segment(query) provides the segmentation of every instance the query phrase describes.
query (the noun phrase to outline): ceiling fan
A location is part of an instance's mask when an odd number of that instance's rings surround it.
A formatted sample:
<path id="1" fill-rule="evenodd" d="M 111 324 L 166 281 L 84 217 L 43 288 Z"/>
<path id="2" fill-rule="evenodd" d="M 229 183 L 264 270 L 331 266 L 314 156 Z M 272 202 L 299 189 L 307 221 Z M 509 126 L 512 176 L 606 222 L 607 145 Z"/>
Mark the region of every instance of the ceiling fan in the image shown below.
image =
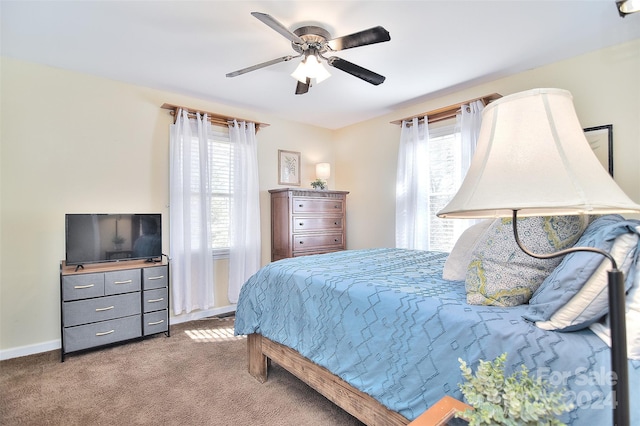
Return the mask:
<path id="1" fill-rule="evenodd" d="M 321 27 L 313 26 L 303 26 L 291 32 L 282 24 L 270 15 L 259 12 L 252 12 L 251 14 L 265 24 L 292 42 L 292 47 L 299 55 L 288 55 L 242 69 L 226 74 L 226 77 L 233 77 L 285 61 L 304 56 L 301 66 L 314 66 L 320 74 L 314 74 L 310 76 L 308 72 L 300 74 L 300 67 L 291 75 L 298 80 L 295 92 L 297 94 L 307 93 L 314 78 L 318 83 L 330 75 L 321 65 L 321 60 L 325 61 L 328 65 L 343 71 L 374 85 L 378 85 L 385 81 L 385 77 L 336 56 L 324 57 L 328 53 L 366 45 L 389 41 L 390 37 L 389 32 L 381 26 L 375 27 L 345 36 L 332 39 L 330 33 Z"/>

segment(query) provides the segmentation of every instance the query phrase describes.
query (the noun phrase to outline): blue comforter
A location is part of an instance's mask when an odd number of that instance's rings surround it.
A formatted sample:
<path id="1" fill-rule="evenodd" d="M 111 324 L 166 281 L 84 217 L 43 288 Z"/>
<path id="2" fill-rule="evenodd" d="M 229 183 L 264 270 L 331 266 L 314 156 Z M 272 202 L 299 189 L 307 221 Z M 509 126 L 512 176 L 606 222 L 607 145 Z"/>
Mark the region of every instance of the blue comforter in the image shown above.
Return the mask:
<path id="1" fill-rule="evenodd" d="M 541 330 L 521 317 L 528 305 L 512 307 L 475 306 L 467 304 L 464 282 L 443 280 L 441 276 L 447 253 L 397 249 L 370 249 L 348 251 L 283 260 L 266 265 L 243 285 L 236 311 L 236 334 L 258 333 L 274 341 L 292 348 L 410 420 L 414 419 L 446 394 L 462 400 L 458 384 L 462 381 L 458 358 L 464 359 L 475 369 L 478 359 L 490 360 L 504 352 L 508 353 L 506 367 L 509 374 L 524 364 L 533 374 L 565 388 L 567 399 L 574 403 L 575 409 L 563 416 L 561 420 L 573 425 L 611 425 L 610 370 L 609 348 L 590 330 L 564 333 Z M 629 361 L 630 391 L 632 425 L 640 425 L 640 361 Z"/>

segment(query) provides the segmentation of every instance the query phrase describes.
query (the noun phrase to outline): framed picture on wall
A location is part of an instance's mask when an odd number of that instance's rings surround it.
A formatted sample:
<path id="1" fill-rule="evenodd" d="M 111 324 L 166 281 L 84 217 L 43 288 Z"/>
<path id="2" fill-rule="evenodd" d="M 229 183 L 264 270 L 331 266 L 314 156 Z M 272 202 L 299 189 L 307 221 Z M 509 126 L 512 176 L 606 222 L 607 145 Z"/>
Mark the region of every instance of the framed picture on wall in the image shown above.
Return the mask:
<path id="1" fill-rule="evenodd" d="M 278 150 L 278 169 L 279 171 L 278 184 L 283 185 L 287 185 L 300 186 L 300 152 L 296 152 L 283 150 Z"/>
<path id="2" fill-rule="evenodd" d="M 601 163 L 613 178 L 613 143 L 612 124 L 597 126 L 583 129 L 586 137 L 592 149 Z"/>

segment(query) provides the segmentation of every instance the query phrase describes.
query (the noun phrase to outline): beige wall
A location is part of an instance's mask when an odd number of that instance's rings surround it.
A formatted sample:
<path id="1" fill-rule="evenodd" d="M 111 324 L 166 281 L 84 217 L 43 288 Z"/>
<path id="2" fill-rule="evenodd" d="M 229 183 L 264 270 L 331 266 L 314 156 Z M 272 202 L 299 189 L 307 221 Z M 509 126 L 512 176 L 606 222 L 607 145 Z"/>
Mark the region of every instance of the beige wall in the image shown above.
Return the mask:
<path id="1" fill-rule="evenodd" d="M 422 102 L 379 118 L 338 130 L 334 137 L 337 185 L 342 189 L 350 190 L 348 213 L 348 248 L 391 247 L 395 242 L 394 232 L 395 214 L 394 205 L 396 160 L 401 128 L 389 122 L 497 92 L 504 95 L 539 87 L 555 87 L 569 90 L 573 95 L 579 119 L 584 127 L 613 124 L 614 144 L 614 177 L 623 190 L 636 202 L 640 203 L 640 79 L 640 39 L 635 41 L 524 72 L 513 76 Z M 428 69 L 424 76 L 428 79 Z"/>
<path id="2" fill-rule="evenodd" d="M 382 117 L 335 131 L 318 128 L 188 97 L 4 58 L 1 63 L 0 240 L 0 358 L 59 348 L 60 330 L 58 267 L 64 255 L 64 213 L 72 212 L 163 212 L 164 226 L 168 226 L 168 130 L 172 117 L 158 106 L 166 102 L 227 114 L 271 124 L 258 132 L 261 200 L 262 262 L 267 263 L 270 257 L 269 200 L 267 190 L 277 187 L 277 149 L 302 152 L 302 186 L 307 188 L 314 177 L 314 163 L 329 162 L 333 165 L 329 188 L 348 191 L 348 249 L 394 246 L 395 180 L 399 127 L 388 122 L 494 92 L 507 94 L 536 87 L 559 87 L 572 91 L 582 125 L 614 124 L 615 172 L 617 182 L 636 202 L 640 202 L 640 73 L 640 40 L 628 43 L 415 104 Z M 216 306 L 228 306 L 224 277 L 228 262 L 222 261 L 217 264 Z M 164 251 L 168 252 L 168 239 L 164 238 Z"/>
<path id="3" fill-rule="evenodd" d="M 240 117 L 271 124 L 258 132 L 263 252 L 263 264 L 270 260 L 269 200 L 267 190 L 277 186 L 277 154 L 278 148 L 302 152 L 302 184 L 307 187 L 315 177 L 315 162 L 332 161 L 331 131 L 178 95 L 10 59 L 1 58 L 1 116 L 0 311 L 0 358 L 60 347 L 59 263 L 64 257 L 64 213 L 121 212 L 162 212 L 166 237 L 168 228 L 168 152 L 169 126 L 173 118 L 160 106 L 166 102 Z M 225 276 L 228 269 L 227 261 L 217 261 L 216 307 L 228 308 Z M 168 254 L 168 238 L 164 237 L 164 249 Z"/>
<path id="4" fill-rule="evenodd" d="M 315 164 L 321 162 L 334 163 L 331 140 L 332 136 L 332 131 L 320 128 L 292 122 L 278 122 L 270 121 L 271 125 L 259 131 L 257 136 L 258 140 L 258 156 L 261 200 L 262 263 L 266 265 L 270 260 L 271 243 L 270 236 L 270 200 L 268 190 L 273 188 L 286 187 L 285 185 L 278 185 L 278 149 L 301 152 L 301 187 L 311 188 L 310 184 L 315 178 Z M 329 187 L 333 189 L 335 180 L 333 170 L 332 175 L 328 181 Z"/>

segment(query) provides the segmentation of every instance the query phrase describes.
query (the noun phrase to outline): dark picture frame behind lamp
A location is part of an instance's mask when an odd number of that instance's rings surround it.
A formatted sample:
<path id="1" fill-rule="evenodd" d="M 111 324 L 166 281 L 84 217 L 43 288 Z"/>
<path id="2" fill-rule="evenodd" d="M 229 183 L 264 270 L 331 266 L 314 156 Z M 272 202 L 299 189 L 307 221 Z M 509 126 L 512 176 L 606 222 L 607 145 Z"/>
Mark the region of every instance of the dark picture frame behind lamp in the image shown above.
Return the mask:
<path id="1" fill-rule="evenodd" d="M 300 173 L 300 152 L 289 151 L 285 150 L 278 150 L 278 184 L 283 185 L 287 185 L 300 186 L 301 182 Z"/>
<path id="2" fill-rule="evenodd" d="M 612 177 L 614 176 L 613 157 L 613 124 L 608 124 L 599 126 L 584 128 L 585 135 L 592 149 L 602 164 Z"/>

